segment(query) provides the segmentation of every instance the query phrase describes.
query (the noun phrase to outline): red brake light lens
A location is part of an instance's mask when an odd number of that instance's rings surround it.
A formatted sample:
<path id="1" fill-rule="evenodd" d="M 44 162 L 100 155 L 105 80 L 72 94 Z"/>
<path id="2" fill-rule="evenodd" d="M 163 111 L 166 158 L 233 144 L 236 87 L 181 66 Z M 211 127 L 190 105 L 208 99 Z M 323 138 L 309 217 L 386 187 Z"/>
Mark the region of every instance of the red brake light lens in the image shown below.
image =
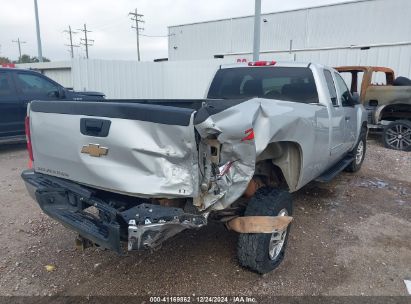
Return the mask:
<path id="1" fill-rule="evenodd" d="M 14 63 L 4 63 L 0 65 L 2 66 L 0 67 L 7 68 L 15 68 L 16 67 Z"/>
<path id="2" fill-rule="evenodd" d="M 31 165 L 34 160 L 32 146 L 31 140 L 30 125 L 30 120 L 29 116 L 26 116 L 25 121 L 25 131 L 26 135 L 27 147 L 29 155 L 30 162 L 29 163 L 29 167 L 31 167 Z"/>
<path id="3" fill-rule="evenodd" d="M 247 141 L 254 140 L 254 131 L 252 127 L 251 129 L 249 129 L 244 132 L 247 135 L 240 141 Z"/>
<path id="4" fill-rule="evenodd" d="M 274 61 L 257 61 L 253 62 L 249 62 L 248 65 L 249 66 L 272 66 L 276 64 L 278 62 Z"/>

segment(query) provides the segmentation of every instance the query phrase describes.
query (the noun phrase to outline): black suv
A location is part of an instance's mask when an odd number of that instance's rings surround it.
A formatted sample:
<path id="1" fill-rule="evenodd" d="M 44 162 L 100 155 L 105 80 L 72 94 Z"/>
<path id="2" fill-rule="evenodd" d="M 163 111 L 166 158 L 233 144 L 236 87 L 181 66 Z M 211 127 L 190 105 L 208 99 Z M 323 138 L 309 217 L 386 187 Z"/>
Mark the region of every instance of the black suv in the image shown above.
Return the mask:
<path id="1" fill-rule="evenodd" d="M 33 100 L 90 100 L 94 101 L 99 100 L 104 100 L 104 94 L 96 92 L 76 92 L 70 89 L 65 88 L 49 78 L 35 71 L 29 70 L 10 68 L 0 68 L 0 142 L 18 140 L 24 139 L 25 129 L 24 123 L 26 114 L 27 104 Z"/>

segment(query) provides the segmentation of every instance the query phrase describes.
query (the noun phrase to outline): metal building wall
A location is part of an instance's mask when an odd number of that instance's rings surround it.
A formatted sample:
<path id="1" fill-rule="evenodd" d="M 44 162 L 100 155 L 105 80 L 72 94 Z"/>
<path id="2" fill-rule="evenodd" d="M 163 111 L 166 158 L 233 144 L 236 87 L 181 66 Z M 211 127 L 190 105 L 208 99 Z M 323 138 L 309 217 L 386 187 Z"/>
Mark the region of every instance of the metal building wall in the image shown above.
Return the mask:
<path id="1" fill-rule="evenodd" d="M 155 84 L 162 87 L 162 65 L 156 65 L 150 62 L 142 62 L 138 63 L 134 61 L 123 61 L 86 59 L 77 59 L 72 61 L 72 76 L 74 89 L 80 91 L 86 90 L 99 91 L 105 93 L 108 98 L 133 98 L 138 95 L 141 98 L 163 98 L 163 92 L 157 89 L 152 85 Z"/>
<path id="2" fill-rule="evenodd" d="M 63 86 L 67 88 L 72 88 L 73 84 L 71 76 L 71 68 L 62 68 L 60 69 L 44 69 L 42 72 L 43 74 L 57 82 Z"/>
<path id="3" fill-rule="evenodd" d="M 271 50 L 284 51 L 289 50 L 290 40 L 293 40 L 293 49 L 304 49 L 334 47 L 345 47 L 353 45 L 368 45 L 404 42 L 411 41 L 411 19 L 409 15 L 411 4 L 411 0 L 361 0 L 361 1 L 268 14 L 262 15 L 261 51 L 267 51 Z M 244 17 L 169 27 L 169 60 L 211 59 L 214 55 L 221 54 L 252 52 L 253 16 Z"/>
<path id="4" fill-rule="evenodd" d="M 178 99 L 203 98 L 206 90 L 214 74 L 220 65 L 226 62 L 232 62 L 232 59 L 220 60 L 192 61 L 166 62 L 146 62 L 84 59 L 77 59 L 72 62 L 72 71 L 71 71 L 74 89 L 79 91 L 86 90 L 99 91 L 105 93 L 107 98 L 138 98 L 157 99 L 155 98 Z"/>
<path id="5" fill-rule="evenodd" d="M 155 98 L 178 99 L 203 98 L 215 72 L 221 64 L 234 62 L 238 59 L 250 61 L 252 54 L 227 56 L 223 59 L 200 60 L 194 61 L 147 62 L 85 59 L 76 59 L 71 62 L 53 63 L 57 66 L 49 66 L 49 69 L 40 63 L 32 64 L 25 66 L 19 65 L 19 67 L 29 67 L 41 71 L 46 75 L 67 87 L 72 87 L 76 90 L 100 91 L 106 94 L 107 98 Z M 348 65 L 380 65 L 392 67 L 398 75 L 411 77 L 411 44 L 402 46 L 372 48 L 368 50 L 354 49 L 311 51 L 296 52 L 291 55 L 287 52 L 267 53 L 261 55 L 261 59 L 273 59 L 287 61 L 319 62 L 329 66 Z"/>
<path id="6" fill-rule="evenodd" d="M 397 76 L 403 76 L 411 78 L 411 43 L 408 44 L 373 47 L 369 49 L 354 48 L 332 49 L 295 51 L 290 54 L 289 52 L 267 52 L 260 55 L 261 60 L 293 61 L 306 62 L 311 62 L 320 63 L 327 66 L 333 67 L 345 65 L 357 65 L 380 66 L 384 66 L 392 68 L 395 72 Z M 225 59 L 234 62 L 245 60 L 252 61 L 252 53 L 245 54 L 235 54 L 225 56 Z"/>
<path id="7" fill-rule="evenodd" d="M 389 67 L 393 69 L 397 76 L 403 76 L 411 78 L 411 43 L 410 45 L 383 47 L 370 48 L 369 50 L 353 49 L 334 50 L 312 51 L 302 52 L 296 54 L 296 60 L 308 62 L 319 62 L 325 65 L 331 66 L 354 65 L 383 66 Z"/>

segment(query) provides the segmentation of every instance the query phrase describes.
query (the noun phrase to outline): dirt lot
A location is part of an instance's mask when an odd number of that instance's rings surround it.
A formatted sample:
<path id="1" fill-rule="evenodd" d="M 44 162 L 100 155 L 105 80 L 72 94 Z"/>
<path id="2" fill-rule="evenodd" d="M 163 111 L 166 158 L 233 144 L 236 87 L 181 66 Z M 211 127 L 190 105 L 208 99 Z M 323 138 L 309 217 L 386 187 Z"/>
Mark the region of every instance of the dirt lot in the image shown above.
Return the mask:
<path id="1" fill-rule="evenodd" d="M 28 196 L 19 175 L 27 164 L 27 155 L 23 145 L 0 147 L 0 285 L 0 295 L 230 295 L 407 295 L 403 280 L 411 277 L 411 153 L 391 151 L 383 148 L 374 140 L 370 140 L 366 160 L 362 170 L 354 175 L 343 173 L 330 184 L 312 183 L 295 194 L 295 216 L 285 260 L 277 270 L 265 276 L 260 276 L 243 269 L 237 265 L 236 256 L 237 235 L 216 224 L 197 231 L 187 231 L 168 241 L 162 249 L 153 253 L 137 252 L 124 256 L 93 248 L 81 252 L 74 249 L 74 234 L 43 214 L 38 206 Z M 55 270 L 51 272 L 46 271 L 45 265 L 55 265 Z"/>

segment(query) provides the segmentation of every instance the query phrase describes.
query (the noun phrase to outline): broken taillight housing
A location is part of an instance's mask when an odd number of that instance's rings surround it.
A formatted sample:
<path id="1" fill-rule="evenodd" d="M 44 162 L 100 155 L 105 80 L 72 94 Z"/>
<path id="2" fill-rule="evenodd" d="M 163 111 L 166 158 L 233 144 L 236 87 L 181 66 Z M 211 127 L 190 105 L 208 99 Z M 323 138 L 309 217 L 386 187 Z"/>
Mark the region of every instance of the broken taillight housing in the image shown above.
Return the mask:
<path id="1" fill-rule="evenodd" d="M 25 130 L 26 136 L 27 148 L 29 155 L 29 167 L 31 168 L 34 160 L 33 153 L 31 138 L 30 127 L 30 120 L 29 116 L 26 116 L 25 121 Z"/>

